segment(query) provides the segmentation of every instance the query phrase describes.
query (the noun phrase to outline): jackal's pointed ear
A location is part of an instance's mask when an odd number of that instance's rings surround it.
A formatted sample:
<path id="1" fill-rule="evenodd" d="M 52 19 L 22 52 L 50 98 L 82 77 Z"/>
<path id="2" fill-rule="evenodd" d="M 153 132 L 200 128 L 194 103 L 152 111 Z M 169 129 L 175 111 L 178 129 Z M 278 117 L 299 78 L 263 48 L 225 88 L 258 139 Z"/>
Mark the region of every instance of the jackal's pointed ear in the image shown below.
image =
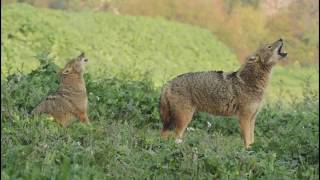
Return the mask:
<path id="1" fill-rule="evenodd" d="M 252 55 L 248 57 L 248 62 L 254 62 L 258 61 L 259 57 L 256 55 Z"/>

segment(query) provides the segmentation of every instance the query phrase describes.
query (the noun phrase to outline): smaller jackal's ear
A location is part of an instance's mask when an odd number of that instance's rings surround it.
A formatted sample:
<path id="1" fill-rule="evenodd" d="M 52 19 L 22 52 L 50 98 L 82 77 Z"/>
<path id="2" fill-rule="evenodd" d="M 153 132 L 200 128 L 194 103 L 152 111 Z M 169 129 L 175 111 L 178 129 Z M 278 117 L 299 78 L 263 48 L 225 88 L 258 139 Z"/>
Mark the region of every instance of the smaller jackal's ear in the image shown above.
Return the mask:
<path id="1" fill-rule="evenodd" d="M 64 69 L 61 71 L 62 72 L 60 73 L 65 75 L 70 73 L 72 69 L 71 67 L 68 67 Z"/>

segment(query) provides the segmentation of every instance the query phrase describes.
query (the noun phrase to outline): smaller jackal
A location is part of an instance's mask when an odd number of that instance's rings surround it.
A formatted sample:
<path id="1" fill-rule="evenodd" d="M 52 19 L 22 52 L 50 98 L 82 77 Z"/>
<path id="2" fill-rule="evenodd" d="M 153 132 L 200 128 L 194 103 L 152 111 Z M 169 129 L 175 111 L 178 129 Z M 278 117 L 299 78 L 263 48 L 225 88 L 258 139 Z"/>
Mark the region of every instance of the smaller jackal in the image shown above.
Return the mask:
<path id="1" fill-rule="evenodd" d="M 84 78 L 83 77 L 85 69 L 85 65 L 87 64 L 88 60 L 82 52 L 81 55 L 67 63 L 65 67 L 59 72 L 59 87 L 57 91 L 51 95 L 45 98 L 37 107 L 32 110 L 31 114 L 35 114 L 44 113 L 51 115 L 58 123 L 64 126 L 74 117 L 79 117 L 80 121 L 86 123 L 90 123 L 89 119 L 87 115 L 88 105 L 88 100 L 87 95 Z"/>
<path id="2" fill-rule="evenodd" d="M 227 116 L 232 116 L 236 115 L 238 118 L 243 139 L 246 147 L 254 142 L 254 133 L 255 121 L 270 75 L 272 67 L 280 60 L 287 56 L 287 53 L 282 51 L 283 45 L 283 40 L 281 39 L 271 44 L 267 44 L 258 49 L 253 55 L 249 57 L 239 70 L 227 73 L 220 71 L 201 72 L 189 73 L 180 75 L 165 85 L 160 98 L 160 114 L 163 124 L 162 137 L 166 139 L 168 135 L 168 130 L 173 125 L 175 129 L 175 137 L 177 142 L 181 142 L 181 138 L 185 129 L 192 119 L 194 112 L 206 112 L 214 115 Z"/>

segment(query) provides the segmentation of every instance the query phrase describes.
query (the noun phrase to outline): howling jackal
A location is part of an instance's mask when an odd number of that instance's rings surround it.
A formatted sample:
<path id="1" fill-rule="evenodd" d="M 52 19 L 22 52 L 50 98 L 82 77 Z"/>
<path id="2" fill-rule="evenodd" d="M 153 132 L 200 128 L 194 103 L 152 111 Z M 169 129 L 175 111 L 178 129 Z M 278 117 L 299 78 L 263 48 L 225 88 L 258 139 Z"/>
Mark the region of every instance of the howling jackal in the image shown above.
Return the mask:
<path id="1" fill-rule="evenodd" d="M 249 57 L 238 71 L 226 73 L 222 71 L 199 72 L 182 74 L 178 76 L 164 86 L 160 99 L 160 114 L 163 124 L 163 128 L 161 132 L 162 137 L 166 139 L 168 135 L 168 130 L 173 125 L 175 129 L 175 137 L 177 142 L 181 142 L 181 138 L 184 131 L 192 119 L 193 115 L 196 111 L 210 113 L 214 115 L 227 116 L 237 115 L 239 122 L 242 136 L 246 147 L 254 142 L 254 133 L 255 121 L 270 75 L 272 67 L 280 60 L 288 55 L 283 49 L 283 40 L 280 39 L 273 43 L 265 45 L 258 49 L 253 55 Z"/>
<path id="2" fill-rule="evenodd" d="M 87 114 L 87 106 L 88 102 L 85 84 L 84 78 L 83 77 L 85 69 L 85 65 L 87 64 L 88 60 L 82 52 L 81 55 L 67 63 L 65 67 L 59 72 L 59 81 L 60 81 L 58 90 L 44 99 L 31 113 L 32 114 L 45 113 L 50 115 L 60 124 L 64 126 L 70 121 L 73 116 L 78 117 L 81 122 L 90 123 Z"/>

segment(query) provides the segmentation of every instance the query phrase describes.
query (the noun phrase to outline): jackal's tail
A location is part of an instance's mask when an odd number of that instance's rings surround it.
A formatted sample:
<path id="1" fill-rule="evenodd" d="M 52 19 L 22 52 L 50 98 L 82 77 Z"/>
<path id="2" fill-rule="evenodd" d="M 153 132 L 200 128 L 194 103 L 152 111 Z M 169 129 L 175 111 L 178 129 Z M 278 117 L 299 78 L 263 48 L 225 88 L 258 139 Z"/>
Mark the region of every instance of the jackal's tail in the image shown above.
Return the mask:
<path id="1" fill-rule="evenodd" d="M 159 110 L 160 108 L 160 117 L 162 121 L 163 125 L 162 132 L 166 132 L 169 129 L 172 124 L 172 120 L 170 108 L 170 104 L 167 97 L 168 93 L 169 93 L 167 88 L 165 88 L 162 93 L 160 97 Z"/>

